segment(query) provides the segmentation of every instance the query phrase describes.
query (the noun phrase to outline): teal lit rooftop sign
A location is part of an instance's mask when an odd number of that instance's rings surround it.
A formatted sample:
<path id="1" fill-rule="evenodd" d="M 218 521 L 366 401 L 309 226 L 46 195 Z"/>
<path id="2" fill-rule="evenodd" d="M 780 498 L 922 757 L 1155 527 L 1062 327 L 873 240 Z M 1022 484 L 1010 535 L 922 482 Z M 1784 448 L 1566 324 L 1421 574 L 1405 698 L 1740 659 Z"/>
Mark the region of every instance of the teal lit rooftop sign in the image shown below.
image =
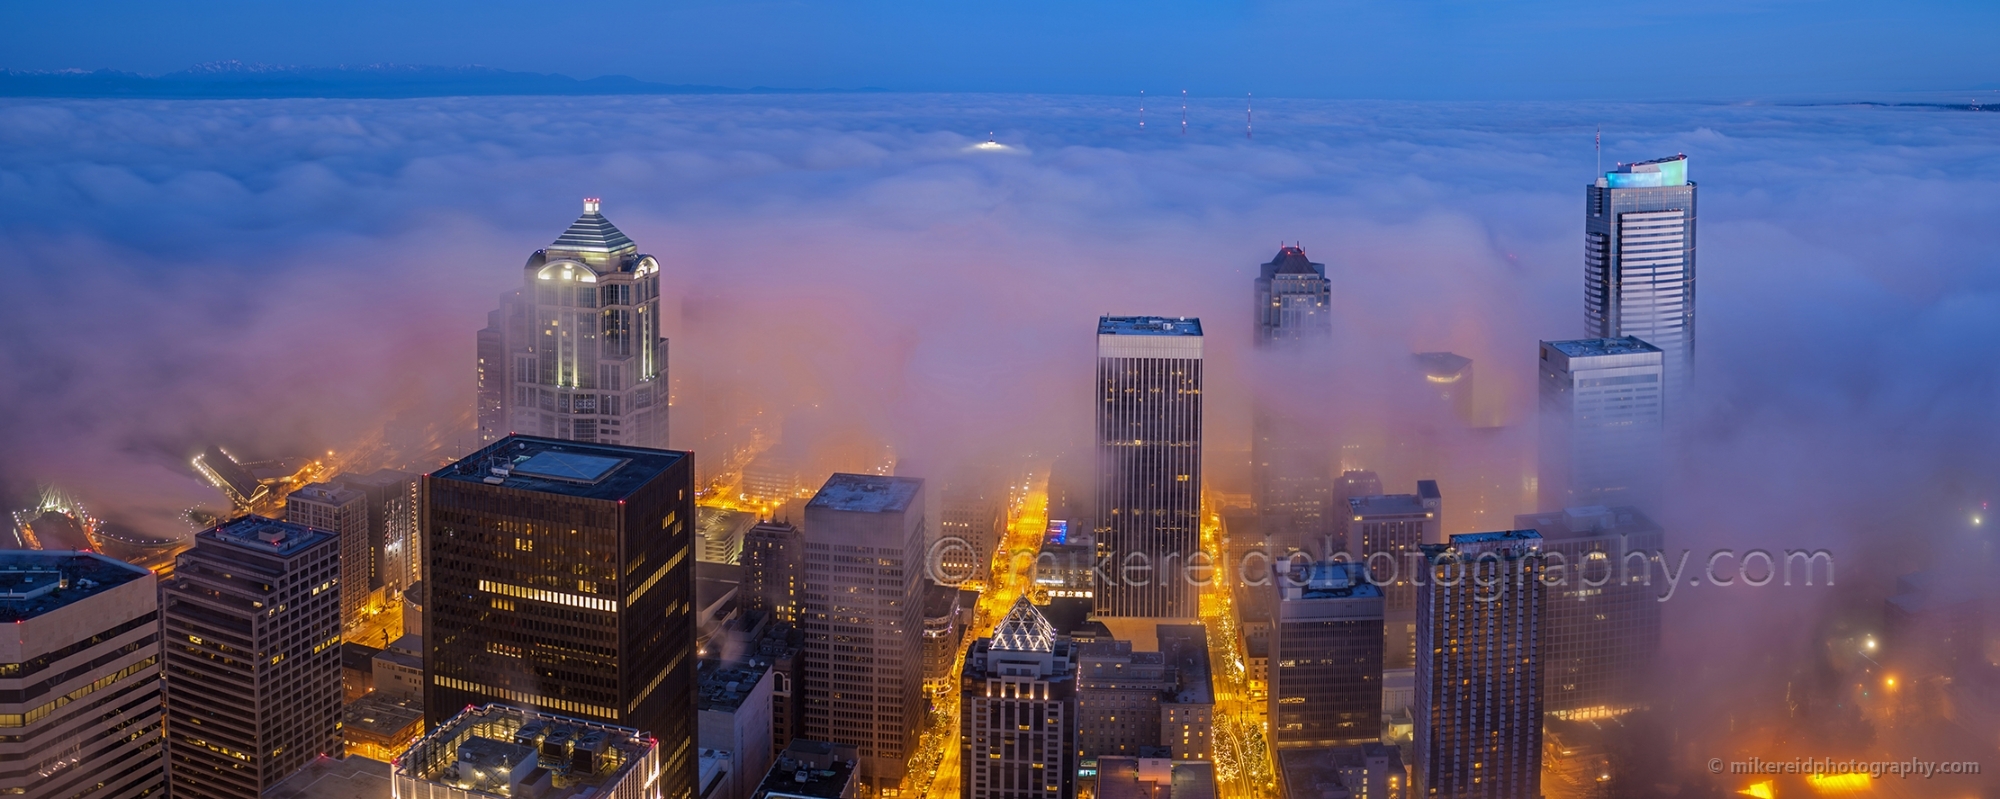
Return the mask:
<path id="1" fill-rule="evenodd" d="M 1687 162 L 1685 154 L 1638 163 L 1622 165 L 1605 175 L 1608 188 L 1645 188 L 1682 186 L 1687 184 Z"/>

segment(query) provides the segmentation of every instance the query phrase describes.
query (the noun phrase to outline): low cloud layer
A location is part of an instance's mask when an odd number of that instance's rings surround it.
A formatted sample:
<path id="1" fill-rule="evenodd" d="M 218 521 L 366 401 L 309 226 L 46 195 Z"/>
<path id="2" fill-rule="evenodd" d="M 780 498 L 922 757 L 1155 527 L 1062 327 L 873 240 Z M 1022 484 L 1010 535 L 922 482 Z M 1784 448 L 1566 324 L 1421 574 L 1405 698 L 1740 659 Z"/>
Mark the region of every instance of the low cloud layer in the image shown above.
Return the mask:
<path id="1" fill-rule="evenodd" d="M 1282 242 L 1298 242 L 1333 275 L 1343 358 L 1322 392 L 1326 417 L 1348 427 L 1403 424 L 1387 382 L 1412 351 L 1451 350 L 1475 359 L 1483 411 L 1518 431 L 1532 430 L 1535 340 L 1581 335 L 1582 186 L 1591 178 L 1593 126 L 1604 125 L 1604 163 L 1686 152 L 1699 187 L 1699 403 L 1666 519 L 1674 548 L 1831 546 L 1860 600 L 1824 591 L 1691 592 L 1669 608 L 1669 652 L 1686 674 L 1744 684 L 1782 673 L 1840 601 L 1869 608 L 1892 577 L 1977 545 L 1958 510 L 2000 488 L 2000 271 L 1990 240 L 2000 208 L 2000 116 L 1923 108 L 1261 101 L 1250 139 L 1241 107 L 1197 102 L 1183 137 L 1177 114 L 1108 97 L 878 96 L 191 102 L 7 102 L 0 105 L 0 261 L 10 298 L 0 324 L 0 491 L 15 505 L 37 484 L 60 483 L 99 507 L 147 510 L 215 500 L 183 464 L 211 440 L 267 458 L 345 446 L 397 419 L 450 424 L 469 413 L 473 334 L 528 255 L 568 225 L 582 196 L 602 196 L 607 216 L 665 264 L 681 308 L 672 348 L 681 446 L 739 424 L 745 404 L 790 420 L 785 437 L 866 437 L 924 463 L 1069 450 L 1088 439 L 1093 323 L 1100 312 L 1202 316 L 1209 334 L 1210 453 L 1247 448 L 1248 385 L 1271 372 L 1249 358 L 1251 276 Z M 1710 611 L 1747 606 L 1770 611 L 1724 618 Z M 1008 150 L 975 148 L 991 132 Z M 1384 474 L 1393 487 L 1423 475 Z"/>

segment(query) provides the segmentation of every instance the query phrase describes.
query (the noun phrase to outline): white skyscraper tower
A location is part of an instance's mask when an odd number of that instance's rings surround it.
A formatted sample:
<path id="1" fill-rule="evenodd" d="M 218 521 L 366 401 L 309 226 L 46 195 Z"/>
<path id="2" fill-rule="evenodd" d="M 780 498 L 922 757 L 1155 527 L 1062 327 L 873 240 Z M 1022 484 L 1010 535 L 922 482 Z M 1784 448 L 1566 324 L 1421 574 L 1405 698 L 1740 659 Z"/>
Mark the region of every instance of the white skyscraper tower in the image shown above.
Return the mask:
<path id="1" fill-rule="evenodd" d="M 532 254 L 524 267 L 522 288 L 502 296 L 501 307 L 490 314 L 488 326 L 479 332 L 477 352 L 478 416 L 482 444 L 516 433 L 590 442 L 657 448 L 667 447 L 668 418 L 667 341 L 660 332 L 659 263 L 602 216 L 598 199 L 585 199 L 582 214 L 553 244 Z"/>
<path id="2" fill-rule="evenodd" d="M 1585 287 L 1586 337 L 1599 338 L 1637 337 L 1662 350 L 1665 382 L 1665 402 L 1670 412 L 1691 374 L 1695 348 L 1696 185 L 1687 179 L 1687 156 L 1677 156 L 1621 166 L 1599 177 L 1587 190 Z"/>

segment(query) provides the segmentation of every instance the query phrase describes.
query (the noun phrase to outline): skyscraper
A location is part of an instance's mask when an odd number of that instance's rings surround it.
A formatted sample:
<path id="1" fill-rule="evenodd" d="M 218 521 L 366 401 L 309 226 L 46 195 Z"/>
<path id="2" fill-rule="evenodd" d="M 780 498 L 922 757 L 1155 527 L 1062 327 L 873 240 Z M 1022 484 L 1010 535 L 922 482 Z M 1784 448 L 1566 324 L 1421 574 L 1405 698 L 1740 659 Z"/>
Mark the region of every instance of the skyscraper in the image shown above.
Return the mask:
<path id="1" fill-rule="evenodd" d="M 1097 614 L 1114 617 L 1196 618 L 1197 588 L 1187 577 L 1188 559 L 1198 551 L 1201 515 L 1202 385 L 1202 328 L 1197 318 L 1105 317 L 1098 322 L 1098 407 L 1096 417 L 1098 468 L 1096 537 L 1100 553 L 1110 558 L 1113 567 L 1098 574 L 1099 585 L 1094 591 Z"/>
<path id="2" fill-rule="evenodd" d="M 1367 580 L 1366 568 L 1358 563 L 1318 562 L 1279 572 L 1274 581 L 1278 597 L 1269 666 L 1269 712 L 1271 737 L 1275 748 L 1334 746 L 1380 741 L 1384 642 L 1382 591 Z"/>
<path id="3" fill-rule="evenodd" d="M 1075 669 L 1071 642 L 1057 635 L 1049 621 L 1023 595 L 989 638 L 976 639 L 967 651 L 960 685 L 961 795 L 962 799 L 1062 799 L 1073 796 L 1076 749 Z"/>
<path id="4" fill-rule="evenodd" d="M 334 533 L 248 515 L 195 535 L 193 546 L 178 556 L 173 576 L 161 592 L 165 662 L 167 735 L 171 794 L 184 799 L 253 799 L 319 755 L 341 752 L 342 689 L 339 539 Z"/>
<path id="5" fill-rule="evenodd" d="M 33 798 L 87 796 L 121 799 L 163 795 L 166 781 L 161 743 L 162 707 L 158 596 L 153 573 L 97 554 L 57 551 L 0 551 L 0 622 L 13 632 L 0 639 L 0 725 L 6 725 L 11 768 L 0 769 L 0 795 L 22 795 Z"/>
<path id="6" fill-rule="evenodd" d="M 478 419 L 482 442 L 490 443 L 512 433 L 581 441 L 658 448 L 666 447 L 668 423 L 667 341 L 660 331 L 659 264 L 601 214 L 598 199 L 585 199 L 582 214 L 553 244 L 532 254 L 524 266 L 522 287 L 505 295 L 477 339 Z"/>
<path id="7" fill-rule="evenodd" d="M 1341 528 L 1336 519 L 1340 511 L 1331 507 L 1334 454 L 1334 442 L 1325 420 L 1312 418 L 1304 409 L 1320 406 L 1300 393 L 1310 389 L 1303 381 L 1282 379 L 1255 387 L 1251 452 L 1253 501 L 1265 525 L 1265 534 L 1278 551 L 1304 550 L 1323 558 L 1327 536 Z M 1313 355 L 1322 355 L 1331 333 L 1330 283 L 1323 264 L 1311 262 L 1300 248 L 1287 246 L 1261 268 L 1255 284 L 1256 345 L 1274 357 L 1276 367 L 1289 371 L 1305 366 Z"/>
<path id="8" fill-rule="evenodd" d="M 363 491 L 329 483 L 316 483 L 299 488 L 286 497 L 286 521 L 334 534 L 339 540 L 339 582 L 340 612 L 343 629 L 350 629 L 359 623 L 371 593 L 370 585 L 375 563 L 369 540 L 370 529 L 367 497 Z"/>
<path id="9" fill-rule="evenodd" d="M 1685 154 L 1651 161 L 1621 165 L 1587 187 L 1585 305 L 1586 337 L 1598 338 L 1637 337 L 1662 350 L 1667 405 L 1679 400 L 1678 394 L 1690 376 L 1695 348 L 1696 185 L 1688 180 Z"/>
<path id="10" fill-rule="evenodd" d="M 915 750 L 923 722 L 922 671 L 922 610 L 925 531 L 923 481 L 906 477 L 834 473 L 806 506 L 804 609 L 801 624 L 806 637 L 805 738 L 858 747 L 862 781 L 880 790 L 900 790 L 908 756 Z"/>
<path id="11" fill-rule="evenodd" d="M 798 527 L 783 521 L 758 522 L 744 534 L 741 557 L 742 571 L 741 601 L 745 611 L 766 611 L 785 623 L 797 623 L 804 594 L 804 537 Z"/>
<path id="12" fill-rule="evenodd" d="M 1642 706 L 1661 644 L 1661 589 L 1647 583 L 1663 543 L 1663 529 L 1637 508 L 1589 506 L 1515 517 L 1515 527 L 1541 532 L 1545 554 L 1560 554 L 1561 571 L 1552 567 L 1546 613 L 1544 699 L 1546 712 L 1553 717 L 1585 720 L 1617 715 Z"/>
<path id="13" fill-rule="evenodd" d="M 1542 694 L 1545 589 L 1540 535 L 1531 529 L 1450 536 L 1449 543 L 1424 545 L 1425 583 L 1418 595 L 1418 651 L 1414 723 L 1412 797 L 1511 799 L 1540 796 L 1543 699 Z"/>
<path id="14" fill-rule="evenodd" d="M 1307 340 L 1331 336 L 1331 282 L 1326 278 L 1324 264 L 1311 262 L 1300 247 L 1282 246 L 1273 260 L 1262 265 L 1255 286 L 1257 313 L 1256 341 L 1260 344 L 1281 341 Z"/>
<path id="15" fill-rule="evenodd" d="M 1435 480 L 1419 480 L 1415 494 L 1362 496 L 1348 500 L 1349 519 L 1347 537 L 1355 559 L 1371 571 L 1383 592 L 1385 619 L 1385 667 L 1392 670 L 1412 668 L 1416 654 L 1416 580 L 1422 568 L 1419 546 L 1444 542 L 1441 493 Z"/>
<path id="16" fill-rule="evenodd" d="M 511 435 L 424 478 L 427 542 L 426 711 L 432 726 L 443 724 L 465 708 L 495 702 L 642 730 L 660 740 L 663 798 L 691 799 L 694 781 L 695 603 L 692 464 L 689 453 Z"/>
<path id="17" fill-rule="evenodd" d="M 1660 348 L 1635 337 L 1546 342 L 1540 344 L 1538 504 L 1544 509 L 1597 505 L 1629 505 L 1652 509 L 1662 474 L 1663 417 L 1662 354 Z"/>
<path id="18" fill-rule="evenodd" d="M 362 491 L 367 496 L 370 522 L 370 546 L 374 553 L 375 567 L 370 586 L 398 595 L 420 580 L 420 475 L 388 469 L 381 469 L 364 475 L 342 475 L 332 482 Z"/>

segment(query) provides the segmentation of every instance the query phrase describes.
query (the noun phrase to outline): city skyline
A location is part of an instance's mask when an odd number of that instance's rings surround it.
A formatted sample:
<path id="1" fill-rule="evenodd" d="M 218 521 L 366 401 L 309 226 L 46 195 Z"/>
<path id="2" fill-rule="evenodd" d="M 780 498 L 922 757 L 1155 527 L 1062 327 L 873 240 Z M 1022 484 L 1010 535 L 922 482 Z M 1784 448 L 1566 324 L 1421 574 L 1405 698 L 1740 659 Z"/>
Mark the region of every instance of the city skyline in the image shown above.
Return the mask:
<path id="1" fill-rule="evenodd" d="M 1258 97 L 1235 97 L 1193 96 L 1133 96 L 850 93 L 214 100 L 0 99 L 0 259 L 22 301 L 0 319 L 0 482 L 19 549 L 92 549 L 161 574 L 163 732 L 154 732 L 182 794 L 234 771 L 289 788 L 363 774 L 558 797 L 629 777 L 630 799 L 963 799 L 962 794 L 1241 799 L 1411 784 L 1455 795 L 1793 796 L 1824 784 L 1730 769 L 1797 756 L 1987 760 L 2000 714 L 1992 501 L 2000 501 L 1999 277 L 1977 235 L 2000 205 L 2000 145 L 1983 104 L 1369 103 Z M 1 688 L 20 688 L 23 758 L 50 774 L 87 764 L 32 727 L 42 715 L 141 673 L 94 653 L 0 663 Z M 31 570 L 0 569 L 5 598 L 31 604 L 96 586 Z M 1692 162 L 1701 166 L 1700 307 L 1695 306 Z M 1038 555 L 1094 551 L 1099 566 L 1041 574 Z M 251 699 L 198 692 L 248 679 Z"/>

